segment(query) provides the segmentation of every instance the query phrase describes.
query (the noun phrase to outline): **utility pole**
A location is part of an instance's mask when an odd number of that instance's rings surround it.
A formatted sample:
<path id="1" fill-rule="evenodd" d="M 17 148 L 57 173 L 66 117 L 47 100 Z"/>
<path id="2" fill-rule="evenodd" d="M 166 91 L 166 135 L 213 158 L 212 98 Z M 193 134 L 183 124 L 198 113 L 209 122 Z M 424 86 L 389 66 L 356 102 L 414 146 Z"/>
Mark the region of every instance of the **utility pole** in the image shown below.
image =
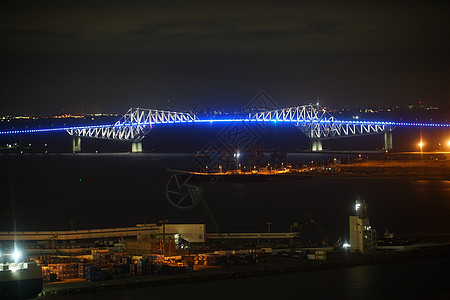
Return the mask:
<path id="1" fill-rule="evenodd" d="M 163 229 L 163 233 L 162 250 L 162 254 L 164 257 L 165 253 L 165 224 L 166 224 L 170 221 L 166 220 L 160 220 L 159 223 L 162 224 Z"/>
<path id="2" fill-rule="evenodd" d="M 270 227 L 272 223 L 271 222 L 267 222 L 268 228 L 269 237 L 268 242 L 270 246 L 271 243 L 270 234 L 271 232 Z"/>

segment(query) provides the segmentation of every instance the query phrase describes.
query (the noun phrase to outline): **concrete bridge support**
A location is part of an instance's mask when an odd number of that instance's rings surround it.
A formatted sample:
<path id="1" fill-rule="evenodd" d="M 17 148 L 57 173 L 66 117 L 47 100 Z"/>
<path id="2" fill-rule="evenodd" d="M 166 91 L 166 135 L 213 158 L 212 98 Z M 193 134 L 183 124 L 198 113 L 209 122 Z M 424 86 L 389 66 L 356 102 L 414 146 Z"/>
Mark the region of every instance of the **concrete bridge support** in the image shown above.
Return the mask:
<path id="1" fill-rule="evenodd" d="M 322 151 L 322 141 L 320 140 L 312 140 L 312 151 Z"/>
<path id="2" fill-rule="evenodd" d="M 132 153 L 136 153 L 141 152 L 143 151 L 142 144 L 142 142 L 133 142 L 132 145 Z"/>
<path id="3" fill-rule="evenodd" d="M 384 149 L 387 150 L 392 150 L 393 148 L 393 144 L 392 131 L 389 130 L 389 131 L 384 132 Z"/>
<path id="4" fill-rule="evenodd" d="M 74 136 L 72 139 L 73 148 L 73 152 L 81 152 L 81 137 L 77 136 Z"/>

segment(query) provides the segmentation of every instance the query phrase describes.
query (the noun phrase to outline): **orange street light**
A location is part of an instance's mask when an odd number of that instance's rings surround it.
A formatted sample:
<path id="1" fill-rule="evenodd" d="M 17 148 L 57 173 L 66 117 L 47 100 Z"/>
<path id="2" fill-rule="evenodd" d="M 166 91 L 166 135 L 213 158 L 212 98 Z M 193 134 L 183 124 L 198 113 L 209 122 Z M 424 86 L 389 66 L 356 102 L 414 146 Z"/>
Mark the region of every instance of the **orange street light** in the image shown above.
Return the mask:
<path id="1" fill-rule="evenodd" d="M 420 152 L 421 160 L 423 160 L 423 148 L 424 144 L 422 140 L 419 142 Z"/>

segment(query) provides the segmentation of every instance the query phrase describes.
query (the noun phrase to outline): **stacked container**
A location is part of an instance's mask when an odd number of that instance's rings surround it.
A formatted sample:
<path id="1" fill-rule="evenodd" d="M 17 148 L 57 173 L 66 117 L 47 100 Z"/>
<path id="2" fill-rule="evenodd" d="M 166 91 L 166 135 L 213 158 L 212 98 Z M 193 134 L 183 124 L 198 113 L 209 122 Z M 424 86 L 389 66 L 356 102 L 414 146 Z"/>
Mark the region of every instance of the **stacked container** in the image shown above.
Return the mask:
<path id="1" fill-rule="evenodd" d="M 68 263 L 64 264 L 48 264 L 48 270 L 47 272 L 56 274 L 58 280 L 69 279 L 78 277 L 78 265 L 75 263 Z"/>
<path id="2" fill-rule="evenodd" d="M 91 282 L 103 281 L 106 280 L 106 271 L 101 269 L 101 267 L 95 266 L 86 266 L 85 269 L 85 277 L 86 281 Z"/>

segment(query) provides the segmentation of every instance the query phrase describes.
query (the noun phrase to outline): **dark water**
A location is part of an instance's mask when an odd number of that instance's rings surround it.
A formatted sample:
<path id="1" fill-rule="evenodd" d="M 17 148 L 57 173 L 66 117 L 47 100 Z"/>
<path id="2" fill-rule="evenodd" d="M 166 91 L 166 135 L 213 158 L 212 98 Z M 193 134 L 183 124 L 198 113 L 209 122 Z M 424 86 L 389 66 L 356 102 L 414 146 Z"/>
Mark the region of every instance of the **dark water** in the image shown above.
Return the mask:
<path id="1" fill-rule="evenodd" d="M 1 176 L 0 231 L 11 230 L 15 225 L 18 230 L 68 230 L 72 220 L 76 229 L 133 226 L 138 223 L 154 223 L 165 218 L 175 223 L 206 223 L 209 233 L 214 230 L 202 207 L 198 206 L 188 210 L 177 209 L 168 202 L 165 195 L 165 188 L 169 175 L 165 168 L 187 169 L 195 167 L 189 154 L 122 154 L 18 154 L 0 155 Z M 308 212 L 330 237 L 330 241 L 348 235 L 348 216 L 353 213 L 355 196 L 359 194 L 368 202 L 372 225 L 382 233 L 387 226 L 403 237 L 449 238 L 450 231 L 450 181 L 403 180 L 314 178 L 310 180 L 266 183 L 210 183 L 202 185 L 206 199 L 220 227 L 223 232 L 266 232 L 266 221 L 272 221 L 272 231 L 287 232 L 292 222 L 300 222 L 303 226 L 305 239 L 321 240 L 317 229 L 306 226 L 304 213 Z M 410 298 L 417 296 L 424 298 L 449 293 L 446 277 L 440 274 L 448 270 L 450 260 L 444 259 L 381 265 L 361 266 L 343 269 L 175 285 L 69 295 L 51 299 L 207 299 L 222 299 L 241 298 L 252 299 L 347 298 L 351 299 Z M 320 160 L 321 157 L 306 155 L 290 155 L 287 159 L 297 161 Z"/>
<path id="2" fill-rule="evenodd" d="M 198 282 L 168 286 L 158 286 L 142 288 L 117 290 L 58 296 L 49 296 L 44 298 L 55 299 L 287 299 L 443 299 L 448 299 L 450 291 L 446 274 L 450 265 L 450 258 L 446 258 L 389 264 L 369 265 L 302 273 L 294 273 L 266 276 L 213 281 Z"/>
<path id="3" fill-rule="evenodd" d="M 207 223 L 208 232 L 214 231 L 201 205 L 188 210 L 181 210 L 172 206 L 165 197 L 165 188 L 169 175 L 165 168 L 187 169 L 195 167 L 189 154 L 124 154 L 8 154 L 0 155 L 1 176 L 0 231 L 11 230 L 15 225 L 18 230 L 68 230 L 72 220 L 76 229 L 133 226 L 139 223 L 154 223 L 163 218 L 175 223 Z M 450 181 L 428 181 L 404 179 L 357 179 L 314 178 L 310 180 L 266 183 L 209 183 L 203 185 L 205 197 L 220 227 L 223 232 L 266 232 L 268 221 L 272 222 L 272 231 L 287 232 L 294 221 L 304 225 L 304 232 L 308 234 L 308 227 L 305 223 L 304 213 L 308 212 L 322 227 L 332 240 L 348 235 L 348 216 L 353 213 L 355 196 L 359 194 L 368 202 L 372 225 L 381 233 L 387 226 L 403 237 L 450 236 Z M 302 161 L 312 159 L 307 155 L 289 155 L 288 159 Z M 310 228 L 308 239 L 321 238 L 315 228 Z"/>

